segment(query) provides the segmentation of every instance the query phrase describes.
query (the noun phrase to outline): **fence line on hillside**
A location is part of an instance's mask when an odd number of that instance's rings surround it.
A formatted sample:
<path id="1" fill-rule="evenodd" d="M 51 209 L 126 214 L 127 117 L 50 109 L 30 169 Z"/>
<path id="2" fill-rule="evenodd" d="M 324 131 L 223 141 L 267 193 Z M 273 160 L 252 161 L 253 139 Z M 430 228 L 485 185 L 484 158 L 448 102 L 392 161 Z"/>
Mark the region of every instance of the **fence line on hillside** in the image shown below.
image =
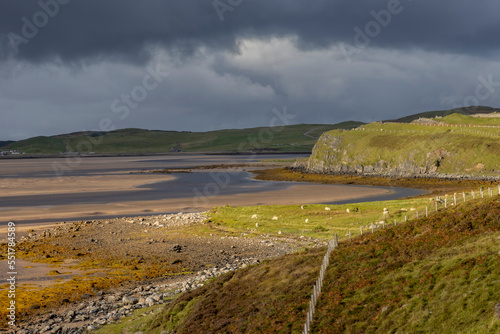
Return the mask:
<path id="1" fill-rule="evenodd" d="M 491 136 L 495 137 L 500 136 L 500 133 L 494 132 L 487 132 L 470 129 L 470 127 L 466 126 L 462 127 L 462 126 L 438 125 L 415 124 L 411 124 L 417 126 L 435 126 L 450 127 L 454 127 L 458 129 L 449 131 L 458 131 L 466 133 L 471 133 L 480 135 L 485 136 Z M 389 133 L 399 134 L 404 133 L 418 134 L 421 133 L 427 133 L 426 131 L 422 130 L 405 129 L 395 130 L 391 130 L 384 128 L 370 128 L 360 127 L 352 130 L 359 131 L 369 131 Z M 498 126 L 477 126 L 477 128 L 482 128 L 480 127 L 495 129 L 499 129 L 500 125 Z M 403 125 L 408 123 L 382 123 L 385 124 L 398 124 Z"/>
<path id="2" fill-rule="evenodd" d="M 500 184 L 496 187 L 480 188 L 476 191 L 472 190 L 470 192 L 454 193 L 451 195 L 438 196 L 430 198 L 430 200 L 435 202 L 432 207 L 427 206 L 421 211 L 412 208 L 408 214 L 404 216 L 404 222 L 424 217 L 428 217 L 431 212 L 436 212 L 444 208 L 445 209 L 452 206 L 467 202 L 467 200 L 479 198 L 491 197 L 497 194 L 500 195 Z M 360 235 L 364 235 L 364 228 L 371 230 L 372 234 L 376 229 L 385 228 L 386 225 L 391 223 L 385 221 L 386 217 L 384 217 L 384 220 L 370 224 L 369 226 L 360 226 Z M 350 239 L 353 237 L 350 231 L 346 236 Z M 398 224 L 397 220 L 394 220 L 394 225 Z M 411 212 L 415 212 L 412 218 Z"/>
<path id="3" fill-rule="evenodd" d="M 397 124 L 410 125 L 425 126 L 446 127 L 450 127 L 471 128 L 500 128 L 500 125 L 496 124 L 485 125 L 477 124 L 459 124 L 437 123 L 412 123 L 392 122 L 384 122 L 381 124 Z"/>
<path id="4" fill-rule="evenodd" d="M 306 320 L 303 333 L 306 334 L 310 333 L 310 330 L 315 310 L 316 303 L 321 291 L 323 283 L 324 275 L 329 264 L 330 253 L 338 246 L 338 238 L 336 233 L 334 239 L 330 240 L 328 246 L 327 251 L 323 259 L 318 279 L 313 287 L 313 292 L 310 299 L 309 308 L 306 316 Z"/>
<path id="5" fill-rule="evenodd" d="M 304 325 L 303 334 L 309 334 L 313 320 L 316 304 L 322 289 L 325 272 L 329 264 L 329 259 L 332 251 L 339 246 L 338 236 L 336 233 L 334 237 L 328 244 L 327 251 L 323 259 L 319 275 L 317 280 L 313 288 L 305 323 Z M 448 207 L 448 195 L 445 195 L 443 201 L 442 196 L 437 196 L 435 199 L 430 197 L 430 201 L 435 200 L 435 208 L 434 213 L 438 212 L 441 209 Z M 459 193 L 455 193 L 451 196 L 449 205 L 456 205 L 462 203 L 466 203 L 468 199 L 466 192 L 462 192 L 462 197 Z M 487 195 L 481 186 L 477 192 L 478 198 L 483 198 L 487 196 L 492 197 L 495 195 L 495 188 L 487 187 Z M 385 228 L 386 223 L 384 219 L 381 225 L 379 222 L 370 225 L 371 232 L 374 233 L 376 229 Z M 469 199 L 476 199 L 476 192 L 473 189 L 469 194 Z M 431 211 L 427 205 L 425 208 L 425 215 L 421 217 L 428 217 Z M 414 218 L 419 219 L 419 212 L 416 208 Z M 411 220 L 410 216 L 406 215 L 404 221 L 405 223 Z M 352 242 L 352 235 L 350 231 L 346 236 Z M 363 225 L 360 228 L 360 236 L 363 236 Z M 497 192 L 500 196 L 500 185 L 497 185 Z M 394 227 L 398 224 L 397 220 L 394 220 Z M 439 203 L 441 203 L 442 207 L 439 207 Z M 462 200 L 460 203 L 460 196 Z"/>

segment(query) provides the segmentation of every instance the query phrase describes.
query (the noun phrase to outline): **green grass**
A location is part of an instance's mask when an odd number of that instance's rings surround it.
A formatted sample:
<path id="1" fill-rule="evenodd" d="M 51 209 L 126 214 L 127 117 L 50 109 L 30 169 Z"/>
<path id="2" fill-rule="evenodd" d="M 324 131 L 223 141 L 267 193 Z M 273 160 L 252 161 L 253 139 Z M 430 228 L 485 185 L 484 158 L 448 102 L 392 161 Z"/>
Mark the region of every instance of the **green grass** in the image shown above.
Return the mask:
<path id="1" fill-rule="evenodd" d="M 423 219 L 372 235 L 351 245 L 340 248 L 332 253 L 331 264 L 325 277 L 324 294 L 318 304 L 315 325 L 316 333 L 346 332 L 357 333 L 437 333 L 497 333 L 500 329 L 499 322 L 493 323 L 493 307 L 500 299 L 500 291 L 496 288 L 500 278 L 498 247 L 500 243 L 500 207 L 497 196 L 494 200 L 472 203 L 445 211 L 441 215 Z"/>
<path id="2" fill-rule="evenodd" d="M 420 217 L 425 215 L 426 205 L 430 214 L 435 210 L 435 202 L 431 202 L 428 198 L 360 203 L 341 205 L 305 205 L 303 210 L 300 205 L 283 205 L 236 207 L 218 207 L 211 210 L 211 223 L 217 229 L 232 233 L 244 232 L 254 236 L 264 234 L 285 237 L 309 237 L 324 240 L 331 240 L 336 233 L 341 238 L 345 238 L 350 231 L 353 237 L 361 233 L 360 227 L 364 226 L 364 233 L 369 232 L 367 226 L 385 219 L 388 224 L 394 224 L 394 220 L 400 223 L 405 220 L 405 215 L 409 219 L 415 218 L 418 209 Z M 389 216 L 384 217 L 383 212 L 384 207 L 389 210 Z M 439 208 L 443 208 L 443 204 L 439 204 Z M 272 220 L 276 216 L 279 220 Z M 326 206 L 331 210 L 325 210 Z M 257 218 L 251 217 L 257 214 Z M 260 224 L 257 228 L 256 223 Z"/>
<path id="3" fill-rule="evenodd" d="M 414 327 L 423 332 L 457 333 L 462 328 L 466 327 L 469 333 L 486 333 L 492 319 L 489 315 L 500 296 L 495 290 L 500 278 L 500 268 L 496 265 L 498 261 L 498 251 L 500 244 L 500 232 L 489 235 L 471 238 L 462 244 L 436 251 L 433 256 L 417 262 L 413 262 L 405 265 L 397 271 L 388 273 L 380 282 L 381 289 L 390 290 L 399 282 L 408 282 L 403 293 L 411 297 L 405 300 L 404 304 L 394 305 L 391 314 L 380 320 L 380 327 L 390 332 L 395 330 L 402 331 L 411 331 Z M 361 290 L 350 300 L 355 304 L 357 299 L 362 298 L 365 291 Z M 424 284 L 420 283 L 424 279 Z M 495 327 L 500 330 L 499 326 Z"/>
<path id="4" fill-rule="evenodd" d="M 174 327 L 176 333 L 267 333 L 275 332 L 286 333 L 300 333 L 303 326 L 303 318 L 307 307 L 312 285 L 316 278 L 323 254 L 322 248 L 302 253 L 283 256 L 278 260 L 266 261 L 259 265 L 246 268 L 220 277 L 202 287 L 182 295 L 172 303 L 166 306 L 163 312 L 156 317 L 147 329 L 145 333 L 159 333 L 163 330 L 170 330 Z"/>
<path id="5" fill-rule="evenodd" d="M 325 131 L 336 129 L 352 129 L 364 123 L 358 122 L 345 122 L 332 125 L 310 124 L 302 124 L 271 128 L 267 127 L 223 130 L 204 132 L 155 131 L 139 129 L 125 129 L 108 132 L 81 132 L 50 137 L 37 137 L 14 143 L 8 146 L 8 149 L 15 149 L 27 153 L 57 153 L 61 152 L 102 153 L 145 153 L 168 152 L 174 147 L 185 152 L 206 152 L 210 151 L 223 152 L 233 152 L 258 150 L 298 152 L 311 151 L 317 139 L 303 135 L 308 132 L 310 136 L 318 137 Z"/>
<path id="6" fill-rule="evenodd" d="M 365 235 L 350 242 L 345 242 L 332 252 L 321 295 L 317 305 L 313 333 L 499 333 L 500 321 L 493 320 L 493 306 L 500 301 L 500 291 L 497 287 L 500 280 L 499 252 L 500 240 L 500 197 L 472 201 L 442 211 L 438 214 Z M 175 333 L 210 332 L 241 333 L 298 333 L 302 331 L 310 295 L 325 249 L 321 248 L 289 255 L 222 276 L 201 288 L 182 295 L 166 307 L 147 327 L 146 333 L 157 333 L 165 329 L 175 329 Z"/>
<path id="7" fill-rule="evenodd" d="M 473 117 L 465 115 L 455 113 L 447 116 L 439 120 L 449 124 L 462 124 L 483 125 L 500 125 L 500 113 L 498 117 Z"/>
<path id="8" fill-rule="evenodd" d="M 149 325 L 157 314 L 161 309 L 161 305 L 155 305 L 155 306 L 138 309 L 134 311 L 132 315 L 123 318 L 119 320 L 115 323 L 105 325 L 92 332 L 98 334 L 114 334 L 131 333 L 135 333 L 139 332 Z"/>
<path id="9" fill-rule="evenodd" d="M 40 136 L 12 143 L 5 148 L 5 150 L 19 150 L 20 152 L 31 153 L 49 153 L 51 154 L 63 152 L 65 149 L 65 145 L 59 138 L 51 137 Z"/>
<path id="10" fill-rule="evenodd" d="M 415 114 L 403 117 L 395 120 L 396 122 L 400 122 L 409 123 L 420 118 L 433 118 L 437 116 L 444 117 L 453 114 L 457 114 L 470 115 L 478 113 L 489 113 L 496 112 L 500 111 L 500 109 L 486 106 L 473 106 L 469 107 L 459 108 L 447 110 L 431 111 L 420 113 Z"/>
<path id="11" fill-rule="evenodd" d="M 323 134 L 314 148 L 307 167 L 315 171 L 326 172 L 357 171 L 368 172 L 372 170 L 380 172 L 385 171 L 402 172 L 411 174 L 432 173 L 491 175 L 500 175 L 500 128 L 464 127 L 428 126 L 413 124 L 392 124 L 373 123 L 363 126 L 354 131 L 346 131 L 334 130 Z M 451 119 L 458 121 L 462 116 L 452 114 Z"/>

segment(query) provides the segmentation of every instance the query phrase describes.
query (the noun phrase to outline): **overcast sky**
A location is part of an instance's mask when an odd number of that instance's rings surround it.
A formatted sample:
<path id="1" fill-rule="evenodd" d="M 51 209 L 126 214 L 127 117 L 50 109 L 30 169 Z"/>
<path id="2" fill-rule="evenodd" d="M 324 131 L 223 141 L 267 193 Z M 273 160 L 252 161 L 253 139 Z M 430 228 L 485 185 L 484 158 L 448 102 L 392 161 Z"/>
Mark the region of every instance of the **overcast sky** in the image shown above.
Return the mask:
<path id="1" fill-rule="evenodd" d="M 500 105 L 500 2 L 496 0 L 387 1 L 327 0 L 194 0 L 187 1 L 162 0 L 44 0 L 38 1 L 2 0 L 0 7 L 0 140 L 16 140 L 39 135 L 52 135 L 76 131 L 134 127 L 151 129 L 203 131 L 269 125 L 274 116 L 273 110 L 286 111 L 290 123 L 335 123 L 348 120 L 372 121 L 397 117 L 424 111 L 446 109 L 464 105 Z"/>

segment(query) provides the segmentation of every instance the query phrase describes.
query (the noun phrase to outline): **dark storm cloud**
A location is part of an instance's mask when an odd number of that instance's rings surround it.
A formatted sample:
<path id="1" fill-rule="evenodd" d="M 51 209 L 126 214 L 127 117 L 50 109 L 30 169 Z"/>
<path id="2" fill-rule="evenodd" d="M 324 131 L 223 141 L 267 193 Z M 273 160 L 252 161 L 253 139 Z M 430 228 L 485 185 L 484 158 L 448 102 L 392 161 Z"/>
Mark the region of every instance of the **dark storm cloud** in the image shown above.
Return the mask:
<path id="1" fill-rule="evenodd" d="M 398 117 L 427 110 L 450 109 L 458 106 L 479 104 L 496 106 L 500 104 L 499 20 L 500 4 L 497 0 L 472 1 L 460 0 L 427 1 L 407 0 L 343 0 L 142 0 L 42 0 L 38 1 L 3 0 L 0 6 L 0 140 L 15 139 L 85 130 L 102 130 L 102 123 L 117 128 L 138 127 L 152 129 L 204 131 L 226 128 L 239 128 L 270 125 L 274 108 L 286 108 L 293 116 L 292 123 L 334 123 L 348 120 L 373 121 Z M 161 63 L 163 73 L 170 73 L 156 86 L 152 80 L 143 81 Z"/>
<path id="2" fill-rule="evenodd" d="M 482 55 L 494 54 L 499 48 L 498 40 L 500 3 L 496 0 L 475 1 L 469 0 L 421 1 L 402 0 L 398 6 L 398 0 L 367 1 L 311 0 L 221 0 L 171 1 L 149 0 L 143 1 L 121 0 L 55 0 L 27 1 L 8 0 L 0 2 L 0 25 L 1 55 L 4 59 L 13 56 L 12 40 L 17 47 L 16 58 L 36 62 L 58 58 L 68 62 L 86 60 L 95 61 L 107 56 L 140 62 L 146 61 L 149 55 L 143 49 L 150 45 L 161 45 L 182 56 L 193 54 L 201 44 L 216 49 L 236 50 L 238 38 L 270 38 L 274 36 L 298 36 L 297 44 L 303 49 L 325 48 L 343 42 L 345 46 L 356 45 L 354 28 L 358 26 L 363 33 L 369 28 L 376 38 L 358 39 L 358 43 L 398 49 L 415 48 L 445 52 Z M 366 25 L 375 20 L 374 13 L 381 13 L 380 31 L 374 26 Z M 30 32 L 29 36 L 23 36 L 23 26 L 38 23 L 40 27 L 36 33 L 26 27 L 24 32 Z M 390 19 L 383 15 L 389 6 L 394 9 Z M 55 15 L 45 20 L 40 11 Z"/>

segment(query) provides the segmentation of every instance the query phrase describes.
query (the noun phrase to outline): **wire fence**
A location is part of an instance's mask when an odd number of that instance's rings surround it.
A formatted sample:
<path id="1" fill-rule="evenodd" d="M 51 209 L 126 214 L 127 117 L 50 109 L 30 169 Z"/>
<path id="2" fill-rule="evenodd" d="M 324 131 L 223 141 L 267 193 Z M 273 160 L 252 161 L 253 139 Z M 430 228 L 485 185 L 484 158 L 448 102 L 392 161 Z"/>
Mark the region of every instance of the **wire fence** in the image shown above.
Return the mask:
<path id="1" fill-rule="evenodd" d="M 492 197 L 497 194 L 500 195 L 500 184 L 496 187 L 480 188 L 476 191 L 472 190 L 470 192 L 454 193 L 453 196 L 439 196 L 429 199 L 435 202 L 434 209 L 427 206 L 421 211 L 415 209 L 414 215 L 406 215 L 401 223 L 408 222 L 414 218 L 417 219 L 424 217 L 428 217 L 431 213 L 435 213 L 442 209 L 445 209 L 449 206 L 454 206 L 471 200 L 488 197 Z M 326 270 L 328 268 L 330 255 L 333 250 L 339 246 L 338 236 L 336 233 L 333 238 L 328 244 L 327 251 L 323 259 L 318 279 L 313 287 L 313 292 L 311 297 L 304 327 L 303 334 L 309 334 L 311 330 L 311 326 L 314 318 L 315 309 L 317 301 L 320 295 Z M 375 233 L 376 229 L 384 228 L 391 223 L 384 221 L 370 224 L 371 233 Z M 346 235 L 349 241 L 352 241 L 352 233 L 350 232 Z M 363 225 L 360 229 L 360 236 L 364 234 Z M 397 226 L 398 222 L 394 219 L 394 226 Z"/>
<path id="2" fill-rule="evenodd" d="M 330 240 L 328 246 L 327 251 L 323 259 L 318 279 L 313 287 L 313 291 L 309 305 L 309 308 L 307 313 L 306 320 L 303 333 L 305 334 L 310 333 L 310 330 L 315 310 L 315 306 L 318 298 L 321 292 L 323 282 L 324 278 L 324 275 L 329 264 L 329 260 L 331 252 L 338 246 L 338 238 L 336 233 L 334 239 Z"/>

